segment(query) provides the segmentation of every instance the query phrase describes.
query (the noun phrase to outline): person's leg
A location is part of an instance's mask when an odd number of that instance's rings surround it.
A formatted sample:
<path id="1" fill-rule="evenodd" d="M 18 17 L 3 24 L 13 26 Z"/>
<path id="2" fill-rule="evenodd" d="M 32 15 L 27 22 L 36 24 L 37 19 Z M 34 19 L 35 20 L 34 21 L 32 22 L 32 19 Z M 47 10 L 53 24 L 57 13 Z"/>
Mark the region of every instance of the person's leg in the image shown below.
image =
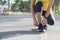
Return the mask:
<path id="1" fill-rule="evenodd" d="M 43 29 L 47 30 L 47 23 L 44 23 L 44 19 L 43 21 Z M 46 13 L 46 11 L 42 11 L 42 16 L 44 17 Z"/>
<path id="2" fill-rule="evenodd" d="M 42 12 L 41 14 L 42 5 L 42 1 L 41 3 L 40 1 L 36 3 L 36 14 L 39 25 L 39 27 L 38 28 L 41 33 L 43 30 L 42 24 L 41 21 Z"/>
<path id="3" fill-rule="evenodd" d="M 54 25 L 54 21 L 52 17 L 51 13 L 50 13 L 47 19 L 47 24 L 52 25 Z M 47 11 L 43 11 L 42 14 L 42 16 L 45 16 L 46 12 Z M 45 23 L 45 25 L 46 25 L 46 24 Z"/>
<path id="4" fill-rule="evenodd" d="M 54 21 L 52 17 L 51 12 L 48 17 L 47 21 L 49 25 L 54 25 Z"/>
<path id="5" fill-rule="evenodd" d="M 50 13 L 47 19 L 47 23 L 43 23 L 44 30 L 45 29 L 47 29 L 47 24 L 52 25 L 54 25 L 54 21 L 52 17 L 51 13 Z M 42 14 L 43 18 L 45 16 L 46 12 L 47 11 L 43 11 Z"/>
<path id="6" fill-rule="evenodd" d="M 41 19 L 42 19 L 41 16 L 42 15 L 41 12 L 36 12 L 37 20 L 38 20 L 38 24 L 42 24 Z"/>
<path id="7" fill-rule="evenodd" d="M 41 20 L 42 12 L 41 14 L 42 5 L 42 1 L 41 3 L 40 1 L 36 3 L 36 8 L 35 6 L 36 10 L 35 12 L 36 12 L 37 19 L 39 24 L 41 24 Z"/>

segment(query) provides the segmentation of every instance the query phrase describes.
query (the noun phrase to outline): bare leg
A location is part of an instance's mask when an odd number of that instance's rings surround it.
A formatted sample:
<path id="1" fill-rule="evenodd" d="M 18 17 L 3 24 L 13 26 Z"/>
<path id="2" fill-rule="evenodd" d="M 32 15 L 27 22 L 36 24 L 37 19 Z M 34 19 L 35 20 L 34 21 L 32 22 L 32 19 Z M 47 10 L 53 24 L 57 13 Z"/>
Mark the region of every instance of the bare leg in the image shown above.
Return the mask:
<path id="1" fill-rule="evenodd" d="M 42 16 L 41 12 L 36 12 L 36 13 L 38 24 L 41 24 L 41 16 Z"/>
<path id="2" fill-rule="evenodd" d="M 43 28 L 41 20 L 42 20 L 41 16 L 42 16 L 41 12 L 36 12 L 36 14 L 39 26 L 38 24 L 38 30 L 36 31 L 40 32 L 43 32 Z"/>

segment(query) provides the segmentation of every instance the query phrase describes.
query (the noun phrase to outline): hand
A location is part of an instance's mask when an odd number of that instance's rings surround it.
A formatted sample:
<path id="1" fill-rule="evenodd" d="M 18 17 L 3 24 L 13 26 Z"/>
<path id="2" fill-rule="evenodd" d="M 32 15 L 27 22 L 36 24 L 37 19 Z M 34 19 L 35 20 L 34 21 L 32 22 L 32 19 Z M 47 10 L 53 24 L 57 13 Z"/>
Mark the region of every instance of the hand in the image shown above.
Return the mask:
<path id="1" fill-rule="evenodd" d="M 43 23 L 43 25 L 46 25 L 47 23 L 47 18 L 44 18 Z"/>
<path id="2" fill-rule="evenodd" d="M 33 21 L 35 26 L 38 26 L 38 24 L 37 20 L 35 20 Z"/>

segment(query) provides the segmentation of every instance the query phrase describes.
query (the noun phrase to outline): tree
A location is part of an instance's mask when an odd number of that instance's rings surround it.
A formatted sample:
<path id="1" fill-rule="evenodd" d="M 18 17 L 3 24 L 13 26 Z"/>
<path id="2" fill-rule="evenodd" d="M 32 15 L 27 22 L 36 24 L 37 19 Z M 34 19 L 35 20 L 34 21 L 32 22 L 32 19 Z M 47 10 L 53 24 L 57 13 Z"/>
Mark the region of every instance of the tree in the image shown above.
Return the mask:
<path id="1" fill-rule="evenodd" d="M 11 7 L 11 10 L 14 11 L 14 10 L 17 11 L 30 11 L 30 2 L 28 1 L 16 0 L 15 1 L 15 5 L 14 3 Z"/>
<path id="2" fill-rule="evenodd" d="M 60 4 L 60 0 L 54 0 L 53 10 L 55 13 L 56 14 L 60 14 L 59 12 L 60 12 L 59 10 L 60 6 L 59 8 Z"/>
<path id="3" fill-rule="evenodd" d="M 10 0 L 8 0 L 8 11 L 10 11 Z"/>
<path id="4" fill-rule="evenodd" d="M 4 0 L 0 0 L 0 5 L 3 6 L 6 2 L 6 0 L 2 1 Z M 1 9 L 0 7 L 0 11 L 1 13 Z"/>
<path id="5" fill-rule="evenodd" d="M 2 5 L 3 6 L 6 2 L 6 0 L 2 1 L 3 0 L 0 0 L 0 5 Z"/>

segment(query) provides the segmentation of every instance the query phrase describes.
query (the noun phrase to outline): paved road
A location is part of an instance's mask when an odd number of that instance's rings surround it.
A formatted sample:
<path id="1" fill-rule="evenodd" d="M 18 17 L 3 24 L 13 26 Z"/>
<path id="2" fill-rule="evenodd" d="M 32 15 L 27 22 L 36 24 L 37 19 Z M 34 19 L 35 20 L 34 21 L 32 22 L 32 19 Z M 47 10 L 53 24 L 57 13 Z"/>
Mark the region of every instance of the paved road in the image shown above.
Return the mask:
<path id="1" fill-rule="evenodd" d="M 40 33 L 36 31 L 37 27 L 34 26 L 32 20 L 31 16 L 28 14 L 24 15 L 14 16 L 0 16 L 0 40 L 60 40 L 60 17 L 58 16 L 54 17 L 56 18 L 56 22 L 54 26 L 48 26 L 48 30 L 43 33 Z"/>

